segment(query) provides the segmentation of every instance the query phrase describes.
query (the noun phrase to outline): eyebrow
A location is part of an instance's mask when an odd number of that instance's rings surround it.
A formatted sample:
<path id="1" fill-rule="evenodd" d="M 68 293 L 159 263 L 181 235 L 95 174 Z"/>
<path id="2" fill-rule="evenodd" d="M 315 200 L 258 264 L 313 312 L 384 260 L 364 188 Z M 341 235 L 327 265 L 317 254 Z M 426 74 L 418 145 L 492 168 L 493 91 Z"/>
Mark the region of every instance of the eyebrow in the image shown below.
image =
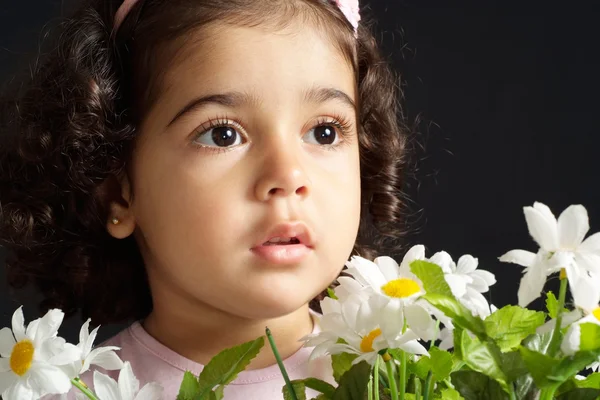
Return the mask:
<path id="1" fill-rule="evenodd" d="M 198 109 L 209 104 L 214 104 L 232 108 L 247 104 L 259 104 L 261 99 L 247 93 L 234 91 L 220 94 L 211 94 L 193 99 L 184 107 L 176 115 L 167 126 L 170 126 L 184 115 L 190 112 Z M 319 104 L 334 100 L 338 101 L 342 103 L 356 111 L 356 104 L 349 95 L 338 89 L 327 87 L 314 87 L 304 92 L 304 97 L 305 101 Z"/>

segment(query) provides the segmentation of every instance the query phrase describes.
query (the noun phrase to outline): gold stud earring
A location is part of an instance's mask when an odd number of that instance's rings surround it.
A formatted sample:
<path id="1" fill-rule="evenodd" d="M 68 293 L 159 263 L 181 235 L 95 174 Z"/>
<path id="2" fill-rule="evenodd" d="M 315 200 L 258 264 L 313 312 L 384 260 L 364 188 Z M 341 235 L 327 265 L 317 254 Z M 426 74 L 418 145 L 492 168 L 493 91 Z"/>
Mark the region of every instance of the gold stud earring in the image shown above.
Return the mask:
<path id="1" fill-rule="evenodd" d="M 111 221 L 113 225 L 117 225 L 121 222 L 120 221 L 117 217 L 113 217 Z"/>

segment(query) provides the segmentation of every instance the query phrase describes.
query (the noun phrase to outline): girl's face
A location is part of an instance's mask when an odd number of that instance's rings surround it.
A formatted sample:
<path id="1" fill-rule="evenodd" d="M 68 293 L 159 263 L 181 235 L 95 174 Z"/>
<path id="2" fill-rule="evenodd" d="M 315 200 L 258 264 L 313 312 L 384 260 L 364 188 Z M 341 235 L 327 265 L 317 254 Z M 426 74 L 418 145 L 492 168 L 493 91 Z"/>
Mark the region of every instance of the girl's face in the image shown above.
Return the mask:
<path id="1" fill-rule="evenodd" d="M 159 99 L 141 126 L 130 170 L 131 181 L 124 184 L 127 206 L 115 210 L 122 223 L 109 229 L 119 238 L 134 232 L 143 253 L 155 302 L 168 302 L 178 298 L 189 304 L 203 305 L 245 318 L 274 318 L 297 310 L 323 290 L 336 278 L 352 250 L 357 235 L 360 211 L 360 180 L 355 78 L 350 64 L 322 32 L 312 28 L 296 26 L 283 32 L 269 32 L 256 28 L 220 25 L 203 29 L 201 34 L 191 37 L 165 74 Z M 278 237 L 292 244 L 266 244 Z"/>

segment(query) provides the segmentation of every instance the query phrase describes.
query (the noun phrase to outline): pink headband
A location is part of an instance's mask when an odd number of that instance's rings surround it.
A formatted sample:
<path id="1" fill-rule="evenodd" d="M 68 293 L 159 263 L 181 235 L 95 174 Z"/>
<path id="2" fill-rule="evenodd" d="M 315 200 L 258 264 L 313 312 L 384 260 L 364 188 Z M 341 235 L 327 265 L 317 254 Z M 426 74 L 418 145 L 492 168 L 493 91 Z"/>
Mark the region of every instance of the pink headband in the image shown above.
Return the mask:
<path id="1" fill-rule="evenodd" d="M 360 21 L 359 4 L 358 0 L 334 0 L 334 2 L 345 16 L 352 26 L 353 26 L 356 34 L 359 22 Z M 114 23 L 114 31 L 116 32 L 130 11 L 139 0 L 125 0 L 116 12 Z"/>

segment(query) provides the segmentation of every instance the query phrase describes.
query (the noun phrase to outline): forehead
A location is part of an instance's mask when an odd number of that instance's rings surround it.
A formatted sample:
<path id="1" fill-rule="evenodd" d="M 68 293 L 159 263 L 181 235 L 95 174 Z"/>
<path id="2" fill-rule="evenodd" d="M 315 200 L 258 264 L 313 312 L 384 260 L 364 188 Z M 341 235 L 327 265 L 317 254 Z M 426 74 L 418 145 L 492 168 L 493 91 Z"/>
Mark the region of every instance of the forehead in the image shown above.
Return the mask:
<path id="1" fill-rule="evenodd" d="M 198 95 L 199 92 L 209 93 L 233 90 L 253 94 L 258 101 L 271 101 L 286 104 L 292 98 L 298 100 L 301 94 L 314 87 L 330 87 L 342 91 L 356 101 L 356 81 L 352 64 L 338 47 L 333 44 L 329 36 L 318 30 L 297 24 L 278 31 L 270 31 L 257 27 L 248 27 L 226 24 L 212 24 L 196 31 L 175 45 L 179 47 L 163 77 L 163 94 L 171 98 L 184 100 Z"/>

